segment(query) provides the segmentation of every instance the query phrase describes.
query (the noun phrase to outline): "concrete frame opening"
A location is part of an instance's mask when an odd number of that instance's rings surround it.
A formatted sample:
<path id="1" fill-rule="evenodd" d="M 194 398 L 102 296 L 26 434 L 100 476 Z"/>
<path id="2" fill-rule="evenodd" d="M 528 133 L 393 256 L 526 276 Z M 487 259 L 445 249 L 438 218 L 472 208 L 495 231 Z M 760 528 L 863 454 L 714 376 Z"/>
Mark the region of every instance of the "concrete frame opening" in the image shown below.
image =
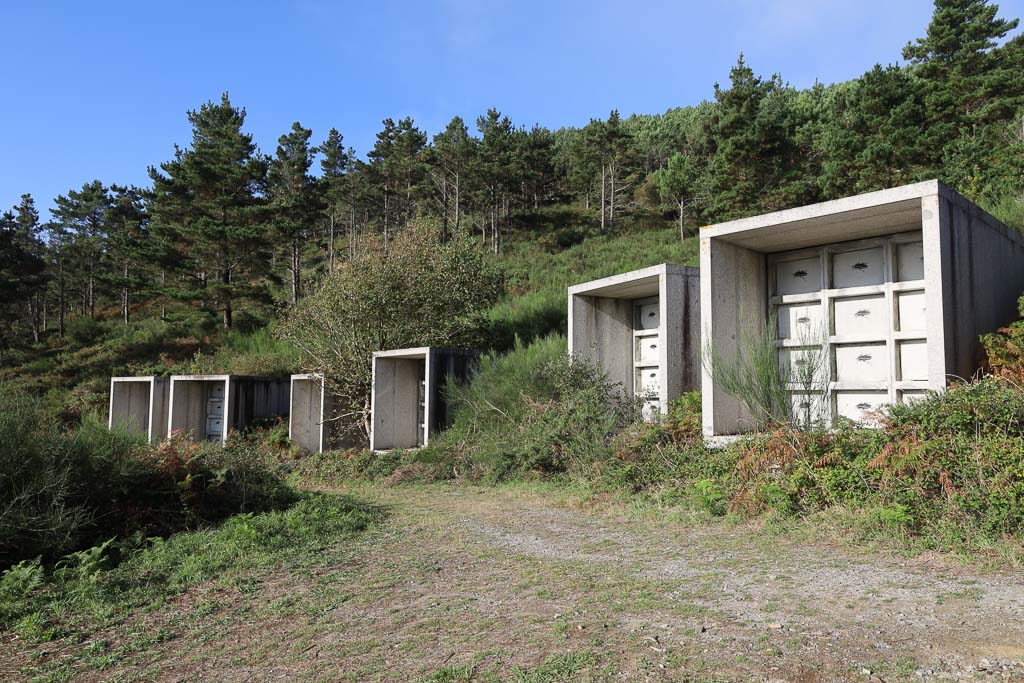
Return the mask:
<path id="1" fill-rule="evenodd" d="M 148 376 L 136 377 L 111 377 L 108 419 L 108 428 L 112 429 L 116 425 L 146 436 L 147 440 L 152 443 L 160 440 L 166 435 L 169 385 L 169 381 L 166 377 Z"/>
<path id="2" fill-rule="evenodd" d="M 192 442 L 211 441 L 225 444 L 231 431 L 242 431 L 256 419 L 288 416 L 290 384 L 287 380 L 259 377 L 223 375 L 177 375 L 171 377 L 168 424 L 167 433 L 169 438 L 176 435 L 187 435 Z"/>
<path id="3" fill-rule="evenodd" d="M 700 355 L 698 346 L 700 333 L 699 272 L 695 267 L 663 264 L 572 286 L 568 290 L 569 354 L 601 367 L 611 381 L 621 385 L 626 398 L 642 397 L 644 417 L 650 421 L 667 412 L 669 403 L 686 391 L 698 388 L 700 383 Z"/>
<path id="4" fill-rule="evenodd" d="M 318 374 L 297 374 L 291 376 L 289 419 L 289 437 L 294 444 L 312 453 L 316 453 L 343 447 L 341 440 L 336 437 L 333 403 L 326 389 L 322 375 Z"/>
<path id="5" fill-rule="evenodd" d="M 479 352 L 429 347 L 380 351 L 373 355 L 370 449 L 376 451 L 419 448 L 428 444 L 431 436 L 451 424 L 451 409 L 445 398 L 445 388 L 451 381 L 466 381 L 476 369 Z"/>
<path id="6" fill-rule="evenodd" d="M 886 404 L 916 400 L 930 390 L 942 390 L 950 377 L 970 377 L 977 368 L 980 334 L 992 331 L 1016 317 L 1016 300 L 1024 286 L 1024 238 L 936 180 L 709 226 L 700 231 L 702 348 L 712 347 L 725 358 L 736 354 L 743 340 L 774 323 L 771 333 L 782 363 L 796 362 L 809 342 L 800 339 L 800 329 L 819 328 L 826 374 L 813 396 L 801 394 L 797 386 L 790 387 L 793 406 L 817 406 L 826 424 L 840 416 L 871 425 Z M 702 379 L 703 431 L 707 438 L 727 437 L 752 431 L 756 422 L 739 399 L 725 393 L 705 368 Z"/>

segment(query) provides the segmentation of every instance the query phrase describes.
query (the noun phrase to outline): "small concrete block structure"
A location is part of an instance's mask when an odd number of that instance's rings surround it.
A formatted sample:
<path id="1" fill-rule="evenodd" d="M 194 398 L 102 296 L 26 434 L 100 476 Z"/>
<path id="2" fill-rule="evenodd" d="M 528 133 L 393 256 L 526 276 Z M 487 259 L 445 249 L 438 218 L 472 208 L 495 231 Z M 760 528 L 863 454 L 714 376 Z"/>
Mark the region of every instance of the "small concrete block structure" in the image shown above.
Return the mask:
<path id="1" fill-rule="evenodd" d="M 649 420 L 667 412 L 669 403 L 687 391 L 699 388 L 701 379 L 700 338 L 699 271 L 694 267 L 662 264 L 572 286 L 568 290 L 568 345 L 570 355 L 600 365 L 611 381 L 622 384 L 626 397 L 643 396 L 645 417 Z"/>
<path id="2" fill-rule="evenodd" d="M 167 377 L 149 376 L 111 377 L 108 428 L 123 427 L 137 433 L 146 435 L 148 441 L 152 443 L 165 437 L 167 429 L 169 381 Z"/>
<path id="3" fill-rule="evenodd" d="M 774 322 L 773 341 L 781 357 L 797 358 L 810 337 L 818 336 L 825 371 L 820 396 L 791 395 L 794 405 L 809 406 L 818 400 L 825 424 L 839 416 L 871 424 L 884 404 L 914 401 L 930 390 L 941 390 L 951 378 L 973 376 L 982 358 L 978 335 L 993 331 L 1017 317 L 1017 299 L 1024 290 L 1024 237 L 941 183 L 934 180 L 705 227 L 700 236 L 702 348 L 712 346 L 725 357 L 733 356 L 744 334 L 756 334 Z M 754 423 L 740 402 L 717 387 L 706 368 L 702 380 L 703 433 L 709 438 L 750 432 Z"/>
<path id="4" fill-rule="evenodd" d="M 289 420 L 289 436 L 293 443 L 310 452 L 316 453 L 341 447 L 338 439 L 334 437 L 333 404 L 330 394 L 326 391 L 322 375 L 318 374 L 296 374 L 291 376 Z"/>
<path id="5" fill-rule="evenodd" d="M 256 419 L 287 416 L 289 411 L 289 381 L 263 377 L 227 375 L 176 375 L 171 377 L 167 437 L 186 433 L 193 442 L 216 441 L 226 443 L 229 432 L 242 430 Z"/>
<path id="6" fill-rule="evenodd" d="M 445 398 L 445 388 L 450 381 L 465 381 L 476 371 L 480 352 L 427 347 L 383 351 L 374 353 L 372 379 L 370 448 L 374 451 L 415 448 L 427 445 L 431 435 L 451 425 L 452 411 Z"/>

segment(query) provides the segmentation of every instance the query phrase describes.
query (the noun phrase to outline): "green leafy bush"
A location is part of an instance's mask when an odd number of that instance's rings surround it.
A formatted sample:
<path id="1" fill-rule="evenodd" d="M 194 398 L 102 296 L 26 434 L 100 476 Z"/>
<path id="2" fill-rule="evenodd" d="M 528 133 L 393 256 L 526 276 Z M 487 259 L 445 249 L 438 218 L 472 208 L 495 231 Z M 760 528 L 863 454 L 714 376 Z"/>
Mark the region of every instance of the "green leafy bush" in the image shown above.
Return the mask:
<path id="1" fill-rule="evenodd" d="M 598 370 L 583 362 L 574 362 L 567 356 L 565 338 L 552 336 L 528 346 L 518 343 L 512 352 L 502 356 L 492 355 L 482 359 L 478 373 L 471 383 L 451 388 L 449 399 L 456 407 L 454 426 L 431 446 L 435 461 L 441 453 L 455 460 L 454 468 L 468 475 L 498 480 L 525 475 L 547 475 L 586 471 L 596 462 L 607 460 L 613 452 L 612 436 L 639 419 L 637 408 L 630 402 L 616 400 L 621 388 L 610 383 Z"/>
<path id="2" fill-rule="evenodd" d="M 109 431 L 96 417 L 87 417 L 79 428 L 67 429 L 46 413 L 41 400 L 0 386 L 0 456 L 0 567 L 39 555 L 46 562 L 113 537 L 125 538 L 135 534 L 162 535 L 216 521 L 237 512 L 271 509 L 293 502 L 295 495 L 279 478 L 267 453 L 243 439 L 233 438 L 226 449 L 213 444 L 191 445 L 176 440 L 151 448 L 137 436 L 118 430 Z"/>

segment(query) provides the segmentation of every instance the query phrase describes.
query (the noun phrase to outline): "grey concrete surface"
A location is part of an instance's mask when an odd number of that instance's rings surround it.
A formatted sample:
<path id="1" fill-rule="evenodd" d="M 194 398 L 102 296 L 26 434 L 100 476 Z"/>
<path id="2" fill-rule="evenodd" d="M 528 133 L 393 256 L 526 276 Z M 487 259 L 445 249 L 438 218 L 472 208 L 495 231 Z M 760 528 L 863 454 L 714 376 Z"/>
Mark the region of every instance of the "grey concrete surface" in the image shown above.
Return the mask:
<path id="1" fill-rule="evenodd" d="M 146 436 L 148 441 L 157 442 L 166 435 L 169 386 L 169 378 L 154 376 L 139 376 L 135 377 L 111 377 L 108 419 L 108 429 L 117 425 Z"/>
<path id="2" fill-rule="evenodd" d="M 646 368 L 657 375 L 657 389 L 648 402 L 650 412 L 666 412 L 670 402 L 686 391 L 699 388 L 701 379 L 699 343 L 700 337 L 700 272 L 695 268 L 670 264 L 662 264 L 571 286 L 568 290 L 568 350 L 572 356 L 599 366 L 612 382 L 621 385 L 623 394 L 632 399 L 642 388 L 637 379 L 638 368 Z M 659 327 L 645 331 L 637 316 L 639 305 L 657 306 Z M 657 344 L 656 356 L 645 353 L 642 347 Z"/>
<path id="3" fill-rule="evenodd" d="M 434 347 L 418 347 L 383 351 L 374 354 L 372 376 L 370 449 L 376 451 L 422 447 L 429 444 L 430 437 L 451 424 L 452 408 L 446 400 L 446 388 L 450 382 L 467 380 L 475 371 L 479 356 L 477 351 L 449 349 Z M 421 394 L 424 405 L 420 406 Z"/>
<path id="4" fill-rule="evenodd" d="M 743 336 L 766 328 L 777 312 L 807 305 L 805 320 L 820 315 L 826 327 L 823 347 L 830 356 L 830 376 L 826 390 L 834 413 L 853 415 L 867 424 L 877 405 L 915 399 L 929 390 L 941 390 L 954 378 L 974 375 L 982 358 L 979 336 L 1016 319 L 1016 300 L 1024 289 L 1024 238 L 939 181 L 924 182 L 705 227 L 700 235 L 702 348 L 715 348 L 723 357 L 735 352 Z M 705 366 L 702 379 L 703 431 L 708 438 L 742 434 L 754 428 L 753 420 L 738 399 L 721 390 Z M 786 271 L 815 281 L 806 289 L 781 287 L 780 279 Z M 778 339 L 781 348 L 800 346 L 794 339 Z M 878 352 L 886 354 L 887 366 L 879 366 Z M 846 321 L 847 308 L 860 317 Z M 919 269 L 908 275 L 899 269 L 915 267 Z M 785 271 L 786 262 L 797 265 Z"/>

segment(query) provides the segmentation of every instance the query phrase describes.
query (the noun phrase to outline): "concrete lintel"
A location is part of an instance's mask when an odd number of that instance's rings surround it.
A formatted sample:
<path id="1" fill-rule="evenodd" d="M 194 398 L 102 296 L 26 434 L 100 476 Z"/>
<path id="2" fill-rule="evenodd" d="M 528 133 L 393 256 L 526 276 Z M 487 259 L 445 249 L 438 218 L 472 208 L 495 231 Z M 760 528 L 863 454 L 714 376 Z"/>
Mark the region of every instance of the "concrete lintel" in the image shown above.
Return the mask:
<path id="1" fill-rule="evenodd" d="M 669 271 L 685 268 L 674 264 L 660 264 L 654 266 L 618 274 L 595 280 L 570 286 L 568 290 L 569 296 L 591 296 L 607 298 L 635 299 L 659 295 L 661 278 Z"/>

